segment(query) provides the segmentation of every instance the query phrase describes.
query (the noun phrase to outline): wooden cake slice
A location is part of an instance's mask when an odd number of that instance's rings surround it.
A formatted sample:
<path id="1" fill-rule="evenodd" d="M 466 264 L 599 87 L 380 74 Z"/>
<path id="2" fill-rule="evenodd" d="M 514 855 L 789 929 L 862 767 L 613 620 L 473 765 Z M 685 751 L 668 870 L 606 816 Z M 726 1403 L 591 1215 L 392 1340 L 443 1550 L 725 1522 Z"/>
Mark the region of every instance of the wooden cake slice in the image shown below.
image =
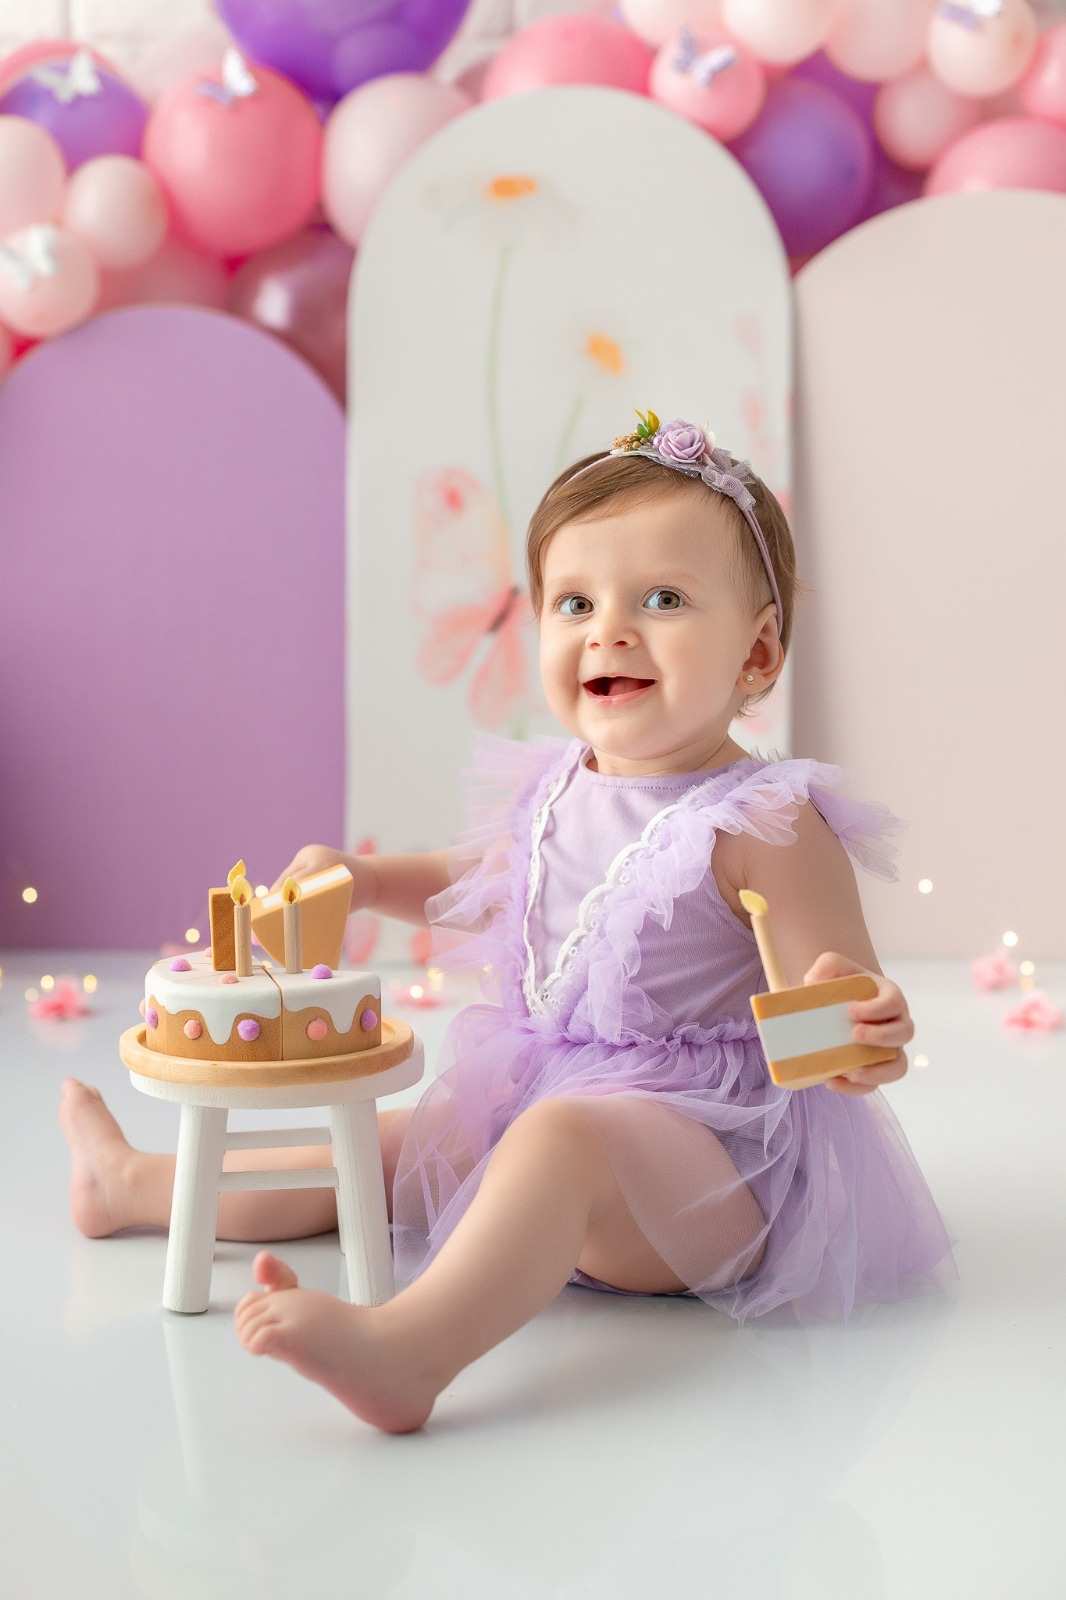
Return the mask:
<path id="1" fill-rule="evenodd" d="M 334 969 L 340 965 L 343 939 L 353 888 L 353 879 L 347 868 L 339 864 L 301 880 L 301 954 L 303 967 L 310 968 L 319 963 Z M 283 898 L 281 889 L 252 901 L 251 919 L 254 936 L 271 957 L 283 967 L 285 963 Z"/>

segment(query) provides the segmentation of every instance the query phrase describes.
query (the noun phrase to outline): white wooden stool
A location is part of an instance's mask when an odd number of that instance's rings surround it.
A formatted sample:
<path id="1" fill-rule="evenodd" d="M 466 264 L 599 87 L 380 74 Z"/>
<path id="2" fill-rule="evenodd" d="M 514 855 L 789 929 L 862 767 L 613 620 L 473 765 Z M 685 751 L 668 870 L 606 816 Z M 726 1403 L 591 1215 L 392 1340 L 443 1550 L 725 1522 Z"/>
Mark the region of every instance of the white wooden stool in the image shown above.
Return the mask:
<path id="1" fill-rule="evenodd" d="M 163 1307 L 176 1312 L 201 1313 L 208 1309 L 217 1221 L 218 1195 L 223 1190 L 335 1187 L 340 1244 L 346 1260 L 350 1300 L 355 1304 L 376 1305 L 392 1297 L 395 1287 L 375 1101 L 420 1081 L 424 1067 L 422 1044 L 405 1022 L 382 1017 L 382 1045 L 366 1051 L 316 1060 L 239 1063 L 178 1058 L 147 1049 L 143 1023 L 125 1031 L 118 1048 L 136 1089 L 182 1106 L 163 1293 Z M 331 1143 L 334 1166 L 318 1168 L 222 1171 L 226 1149 Z M 329 1106 L 330 1128 L 226 1131 L 230 1109 L 302 1108 Z"/>

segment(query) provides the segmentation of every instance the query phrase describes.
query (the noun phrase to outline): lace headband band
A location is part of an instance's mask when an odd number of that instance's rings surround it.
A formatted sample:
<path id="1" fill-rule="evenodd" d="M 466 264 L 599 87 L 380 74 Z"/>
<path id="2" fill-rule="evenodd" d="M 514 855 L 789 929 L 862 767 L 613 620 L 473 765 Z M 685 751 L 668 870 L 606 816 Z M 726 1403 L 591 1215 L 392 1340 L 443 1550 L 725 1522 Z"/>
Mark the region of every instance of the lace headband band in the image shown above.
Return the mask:
<path id="1" fill-rule="evenodd" d="M 784 616 L 778 586 L 766 542 L 755 511 L 755 500 L 741 476 L 751 471 L 750 466 L 715 445 L 714 435 L 693 424 L 677 418 L 663 426 L 654 412 L 638 413 L 640 424 L 633 432 L 615 439 L 611 449 L 573 474 L 568 483 L 609 457 L 636 456 L 651 460 L 666 468 L 699 478 L 709 487 L 733 500 L 744 517 L 753 534 L 765 568 L 777 612 L 779 636 L 783 632 Z"/>

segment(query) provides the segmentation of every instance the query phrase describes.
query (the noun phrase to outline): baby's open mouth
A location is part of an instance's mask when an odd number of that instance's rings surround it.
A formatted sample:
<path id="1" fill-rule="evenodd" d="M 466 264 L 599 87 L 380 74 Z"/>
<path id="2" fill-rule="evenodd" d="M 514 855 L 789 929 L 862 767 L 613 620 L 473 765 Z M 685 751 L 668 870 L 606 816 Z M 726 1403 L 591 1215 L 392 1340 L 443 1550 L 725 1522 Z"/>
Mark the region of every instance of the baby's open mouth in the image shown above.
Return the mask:
<path id="1" fill-rule="evenodd" d="M 592 695 L 601 698 L 615 699 L 634 694 L 654 684 L 655 680 L 650 680 L 626 676 L 601 676 L 586 681 L 584 685 L 585 690 Z"/>

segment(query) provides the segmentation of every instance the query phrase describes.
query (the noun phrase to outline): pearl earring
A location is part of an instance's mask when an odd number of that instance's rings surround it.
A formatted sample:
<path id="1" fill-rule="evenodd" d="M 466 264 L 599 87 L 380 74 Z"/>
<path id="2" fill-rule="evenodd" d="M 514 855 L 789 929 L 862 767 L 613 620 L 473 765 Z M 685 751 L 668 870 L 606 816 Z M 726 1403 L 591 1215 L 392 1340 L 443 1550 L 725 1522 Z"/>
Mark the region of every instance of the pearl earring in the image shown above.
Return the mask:
<path id="1" fill-rule="evenodd" d="M 750 683 L 754 681 L 754 676 L 750 673 L 746 675 L 746 681 Z"/>

